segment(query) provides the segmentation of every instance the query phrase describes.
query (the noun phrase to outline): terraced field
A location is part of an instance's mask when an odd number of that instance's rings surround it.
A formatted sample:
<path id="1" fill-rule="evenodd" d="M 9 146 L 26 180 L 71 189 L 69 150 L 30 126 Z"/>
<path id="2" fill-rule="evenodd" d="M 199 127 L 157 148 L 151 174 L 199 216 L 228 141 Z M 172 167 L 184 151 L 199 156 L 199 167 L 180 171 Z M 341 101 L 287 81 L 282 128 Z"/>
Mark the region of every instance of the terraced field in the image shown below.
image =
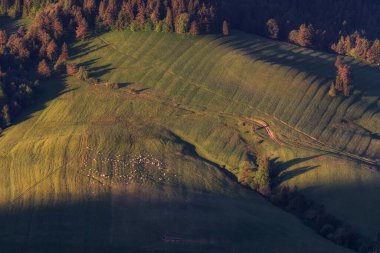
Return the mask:
<path id="1" fill-rule="evenodd" d="M 327 95 L 329 83 L 334 76 L 334 56 L 260 38 L 235 31 L 234 36 L 224 38 L 214 35 L 195 37 L 150 33 L 110 32 L 71 46 L 71 61 L 88 68 L 92 77 L 120 83 L 121 88 L 116 90 L 90 85 L 72 78 L 58 76 L 42 85 L 44 91 L 36 105 L 24 113 L 19 123 L 5 131 L 0 139 L 0 207 L 0 243 L 7 250 L 29 247 L 36 252 L 56 250 L 66 252 L 101 251 L 106 248 L 151 252 L 251 252 L 340 252 L 345 250 L 320 237 L 293 216 L 274 207 L 259 195 L 237 184 L 234 174 L 243 166 L 255 166 L 253 154 L 257 152 L 270 156 L 276 164 L 276 185 L 297 185 L 306 195 L 323 204 L 329 212 L 349 223 L 358 231 L 373 238 L 380 226 L 378 211 L 380 178 L 375 166 L 379 153 L 379 94 L 377 82 L 380 72 L 369 66 L 352 61 L 356 90 L 350 99 L 331 98 Z M 264 129 L 253 131 L 255 120 L 266 123 L 278 141 L 273 141 Z"/>

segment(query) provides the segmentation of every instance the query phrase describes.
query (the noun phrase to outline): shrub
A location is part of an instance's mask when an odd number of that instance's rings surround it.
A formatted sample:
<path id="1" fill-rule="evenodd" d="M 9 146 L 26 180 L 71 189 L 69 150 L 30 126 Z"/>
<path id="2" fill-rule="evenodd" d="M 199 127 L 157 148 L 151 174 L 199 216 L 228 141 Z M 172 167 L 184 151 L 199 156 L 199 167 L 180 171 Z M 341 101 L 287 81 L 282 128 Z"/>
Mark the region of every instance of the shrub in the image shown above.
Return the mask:
<path id="1" fill-rule="evenodd" d="M 336 91 L 335 84 L 333 83 L 330 84 L 329 93 L 328 91 L 329 96 L 334 97 L 336 96 Z"/>
<path id="2" fill-rule="evenodd" d="M 0 122 L 3 127 L 6 127 L 10 125 L 11 123 L 11 117 L 9 107 L 6 103 L 6 105 L 4 105 L 1 111 L 0 118 Z"/>
<path id="3" fill-rule="evenodd" d="M 87 81 L 89 84 L 96 85 L 99 83 L 99 80 L 98 80 L 94 78 L 88 78 Z"/>
<path id="4" fill-rule="evenodd" d="M 105 86 L 108 88 L 113 89 L 118 89 L 119 88 L 119 84 L 118 83 L 110 82 L 105 82 L 104 85 Z"/>
<path id="5" fill-rule="evenodd" d="M 89 74 L 87 70 L 84 66 L 83 66 L 79 67 L 79 68 L 76 74 L 76 77 L 81 80 L 85 80 L 84 81 L 88 79 L 89 78 Z"/>

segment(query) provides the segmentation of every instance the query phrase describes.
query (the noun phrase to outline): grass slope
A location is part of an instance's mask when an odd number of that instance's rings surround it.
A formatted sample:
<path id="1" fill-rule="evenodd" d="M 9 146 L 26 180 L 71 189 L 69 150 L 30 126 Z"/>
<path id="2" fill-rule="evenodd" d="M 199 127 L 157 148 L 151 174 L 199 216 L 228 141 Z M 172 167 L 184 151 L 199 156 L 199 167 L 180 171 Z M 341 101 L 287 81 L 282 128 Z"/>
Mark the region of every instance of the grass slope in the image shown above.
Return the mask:
<path id="1" fill-rule="evenodd" d="M 114 91 L 101 87 L 90 86 L 73 79 L 58 79 L 44 84 L 47 91 L 39 104 L 44 106 L 31 108 L 20 123 L 6 130 L 0 139 L 1 189 L 0 193 L 1 215 L 0 241 L 10 248 L 55 248 L 58 243 L 63 251 L 100 250 L 104 247 L 113 247 L 115 251 L 125 248 L 144 251 L 230 251 L 245 252 L 255 250 L 259 252 L 338 252 L 343 250 L 318 236 L 293 217 L 277 209 L 256 194 L 237 185 L 234 178 L 220 167 L 236 173 L 238 167 L 252 165 L 252 149 L 266 153 L 278 162 L 278 184 L 296 184 L 307 194 L 322 203 L 335 215 L 348 221 L 363 233 L 373 236 L 380 224 L 377 218 L 379 175 L 363 167 L 359 162 L 341 159 L 339 151 L 374 159 L 378 157 L 378 91 L 375 83 L 380 71 L 364 64 L 354 63 L 356 94 L 348 99 L 327 97 L 328 81 L 334 76 L 334 56 L 240 33 L 235 36 L 224 38 L 213 35 L 196 37 L 168 34 L 110 32 L 76 44 L 71 52 L 72 61 L 89 68 L 91 76 L 105 80 L 119 82 L 123 88 Z M 280 146 L 268 139 L 261 144 L 257 142 L 261 129 L 254 135 L 246 118 L 263 118 L 283 140 L 292 145 Z M 165 174 L 149 165 L 137 168 L 121 164 L 119 160 L 128 161 L 141 154 L 145 156 L 150 155 L 165 162 Z M 164 243 L 161 238 L 165 235 L 183 238 L 179 244 Z M 357 127 L 342 126 L 342 119 L 352 123 Z M 318 138 L 320 144 L 307 136 Z"/>
<path id="2" fill-rule="evenodd" d="M 44 84 L 43 106 L 31 108 L 20 123 L 6 130 L 0 141 L 0 167 L 2 175 L 0 181 L 1 225 L 0 229 L 2 252 L 27 250 L 34 252 L 80 252 L 88 251 L 99 252 L 117 252 L 124 250 L 147 252 L 306 252 L 346 252 L 340 248 L 320 237 L 291 215 L 277 209 L 255 193 L 240 186 L 222 170 L 198 156 L 192 145 L 161 124 L 167 120 L 176 121 L 189 117 L 195 119 L 197 115 L 160 99 L 154 92 L 137 95 L 128 93 L 126 88 L 114 91 L 99 87 L 92 87 L 72 79 L 64 80 L 58 79 Z M 109 160 L 132 160 L 136 155 L 150 155 L 165 162 L 165 176 L 155 166 L 143 168 L 141 175 L 135 172 L 140 169 Z M 181 237 L 180 243 L 165 242 L 161 239 L 165 236 Z M 218 122 L 220 128 L 225 128 L 224 122 Z M 119 179 L 120 175 L 128 178 Z"/>
<path id="3" fill-rule="evenodd" d="M 328 96 L 328 85 L 335 75 L 335 56 L 238 32 L 233 36 L 225 38 L 213 35 L 197 37 L 181 36 L 171 34 L 110 32 L 76 45 L 73 51 L 75 62 L 88 67 L 92 76 L 106 80 L 153 90 L 178 105 L 189 109 L 196 117 L 186 117 L 178 121 L 163 120 L 179 135 L 194 144 L 202 155 L 232 171 L 249 160 L 248 148 L 255 144 L 251 135 L 242 136 L 244 131 L 237 129 L 239 120 L 252 117 L 265 119 L 280 138 L 293 145 L 283 147 L 272 145 L 254 146 L 281 162 L 281 184 L 295 184 L 319 202 L 335 215 L 349 222 L 359 231 L 372 237 L 379 232 L 380 222 L 376 215 L 378 208 L 379 176 L 364 164 L 342 158 L 341 154 L 353 155 L 375 159 L 379 159 L 379 88 L 377 82 L 380 77 L 380 71 L 368 65 L 346 59 L 351 62 L 355 78 L 354 95 L 347 99 L 340 97 L 332 98 Z M 225 128 L 217 127 L 221 120 Z M 342 124 L 344 119 L 351 124 Z"/>
<path id="4" fill-rule="evenodd" d="M 332 98 L 327 95 L 329 82 L 335 78 L 335 56 L 294 46 L 284 43 L 280 43 L 241 33 L 235 36 L 225 38 L 212 35 L 199 38 L 181 37 L 172 34 L 140 33 L 109 33 L 80 46 L 81 51 L 89 50 L 90 54 L 81 56 L 79 61 L 93 68 L 93 75 L 113 81 L 129 83 L 140 83 L 145 86 L 157 89 L 175 98 L 177 102 L 211 110 L 249 117 L 254 116 L 261 116 L 277 125 L 285 133 L 292 132 L 300 142 L 313 141 L 311 137 L 315 138 L 326 147 L 365 157 L 376 158 L 380 157 L 379 119 L 378 106 L 379 89 L 377 81 L 380 77 L 380 71 L 363 64 L 352 62 L 356 89 L 350 99 Z M 353 122 L 357 127 L 341 125 L 342 120 Z"/>

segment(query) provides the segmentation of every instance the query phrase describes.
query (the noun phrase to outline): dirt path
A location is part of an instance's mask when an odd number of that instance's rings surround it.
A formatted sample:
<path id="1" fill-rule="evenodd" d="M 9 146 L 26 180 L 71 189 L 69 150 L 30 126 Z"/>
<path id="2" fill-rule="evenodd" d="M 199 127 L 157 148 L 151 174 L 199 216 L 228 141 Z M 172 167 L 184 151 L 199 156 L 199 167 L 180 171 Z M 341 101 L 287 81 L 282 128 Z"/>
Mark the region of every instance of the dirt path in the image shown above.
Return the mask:
<path id="1" fill-rule="evenodd" d="M 249 121 L 253 123 L 255 123 L 263 127 L 266 131 L 270 139 L 277 143 L 278 144 L 282 146 L 286 145 L 285 144 L 279 140 L 266 122 L 262 120 L 253 118 L 248 120 Z"/>

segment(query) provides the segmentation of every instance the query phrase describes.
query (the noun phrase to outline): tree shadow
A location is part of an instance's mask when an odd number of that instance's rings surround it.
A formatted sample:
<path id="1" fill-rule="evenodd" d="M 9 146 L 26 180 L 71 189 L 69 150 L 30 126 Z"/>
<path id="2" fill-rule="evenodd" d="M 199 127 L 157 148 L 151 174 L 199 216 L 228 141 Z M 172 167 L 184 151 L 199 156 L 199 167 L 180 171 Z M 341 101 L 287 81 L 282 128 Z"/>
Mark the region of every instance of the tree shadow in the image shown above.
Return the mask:
<path id="1" fill-rule="evenodd" d="M 0 30 L 6 30 L 7 34 L 9 35 L 12 33 L 17 31 L 19 27 L 23 26 L 27 26 L 27 24 L 21 24 L 17 22 L 18 21 L 7 16 L 0 16 Z"/>
<path id="2" fill-rule="evenodd" d="M 111 67 L 110 68 L 111 64 L 107 64 L 105 65 L 92 68 L 89 68 L 89 73 L 90 77 L 96 78 L 100 78 L 102 76 L 107 74 L 116 68 Z"/>
<path id="3" fill-rule="evenodd" d="M 102 46 L 94 45 L 90 45 L 90 42 L 85 42 L 83 43 L 75 46 L 71 48 L 70 49 L 70 59 L 73 60 L 77 59 L 84 56 L 92 53 L 102 49 L 103 48 L 107 46 L 105 45 L 100 45 Z"/>
<path id="4" fill-rule="evenodd" d="M 123 88 L 133 85 L 133 83 L 127 82 L 123 83 L 118 83 L 119 87 L 119 88 Z M 143 92 L 143 91 L 147 89 L 141 89 L 139 90 L 134 90 L 135 93 L 139 94 Z"/>
<path id="5" fill-rule="evenodd" d="M 271 173 L 271 178 L 272 176 L 274 186 L 298 176 L 307 172 L 315 169 L 319 167 L 319 165 L 311 166 L 306 166 L 298 168 L 291 170 L 288 171 L 289 168 L 298 164 L 317 158 L 324 156 L 322 155 L 314 155 L 316 156 L 312 156 L 303 158 L 297 158 L 289 160 L 285 162 L 283 162 L 279 161 L 279 158 L 275 158 L 270 161 Z"/>
<path id="6" fill-rule="evenodd" d="M 66 86 L 65 77 L 64 75 L 55 75 L 50 78 L 42 81 L 39 90 L 35 95 L 33 104 L 25 108 L 21 113 L 21 114 L 16 117 L 12 125 L 15 125 L 30 118 L 33 114 L 46 108 L 48 102 L 64 94 L 72 91 L 78 89 L 76 88 L 65 90 Z"/>
<path id="7" fill-rule="evenodd" d="M 237 50 L 256 61 L 260 61 L 272 65 L 278 65 L 294 69 L 299 71 L 308 73 L 309 75 L 316 76 L 329 80 L 335 78 L 336 73 L 336 69 L 334 65 L 336 57 L 335 54 L 299 47 L 282 42 L 275 42 L 271 40 L 262 38 L 242 32 L 236 31 L 236 36 L 232 36 L 228 38 L 218 41 L 220 45 L 224 45 Z M 380 72 L 378 68 L 364 63 L 349 57 L 345 57 L 345 61 L 351 65 L 354 76 L 354 83 L 355 89 L 366 95 L 375 96 L 380 97 L 380 92 L 377 80 L 380 80 Z M 263 43 L 264 39 L 268 43 Z"/>

